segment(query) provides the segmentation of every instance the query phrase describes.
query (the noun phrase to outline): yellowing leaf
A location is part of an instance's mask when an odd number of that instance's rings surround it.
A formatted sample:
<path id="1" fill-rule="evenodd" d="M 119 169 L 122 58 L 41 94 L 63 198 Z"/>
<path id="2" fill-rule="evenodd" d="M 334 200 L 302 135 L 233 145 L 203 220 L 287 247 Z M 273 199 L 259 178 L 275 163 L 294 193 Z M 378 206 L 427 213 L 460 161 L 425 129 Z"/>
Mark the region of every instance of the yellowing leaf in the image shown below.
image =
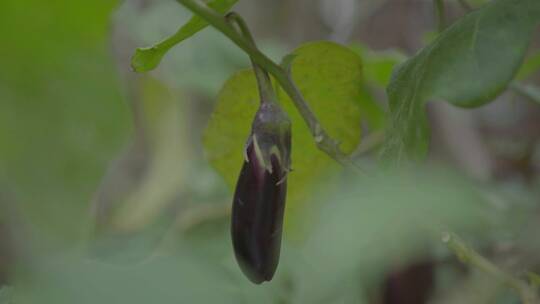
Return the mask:
<path id="1" fill-rule="evenodd" d="M 361 58 L 355 53 L 347 48 L 331 42 L 315 42 L 304 45 L 293 52 L 295 58 L 292 64 L 292 74 L 295 82 L 319 120 L 322 126 L 330 135 L 341 143 L 341 148 L 347 153 L 351 153 L 357 146 L 360 140 L 361 120 L 381 116 L 382 112 L 370 98 L 362 98 L 362 65 Z M 222 174 L 229 186 L 234 187 L 243 161 L 243 151 L 246 140 L 250 132 L 250 125 L 259 103 L 255 79 L 251 71 L 242 71 L 232 76 L 225 84 L 219 95 L 216 106 L 204 135 L 204 145 L 207 156 L 212 165 Z M 318 150 L 306 124 L 292 103 L 282 90 L 278 90 L 279 100 L 292 120 L 292 166 L 294 171 L 289 174 L 288 183 L 287 222 L 302 210 L 302 203 L 310 200 L 313 196 L 317 182 L 331 175 L 339 167 L 329 156 Z"/>

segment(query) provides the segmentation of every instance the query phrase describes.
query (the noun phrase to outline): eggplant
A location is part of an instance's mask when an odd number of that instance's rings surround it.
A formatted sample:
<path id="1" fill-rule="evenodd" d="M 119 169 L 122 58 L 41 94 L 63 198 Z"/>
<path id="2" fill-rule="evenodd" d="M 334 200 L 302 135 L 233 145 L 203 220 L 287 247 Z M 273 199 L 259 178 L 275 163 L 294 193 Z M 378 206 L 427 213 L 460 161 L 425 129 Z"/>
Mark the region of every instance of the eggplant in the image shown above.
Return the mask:
<path id="1" fill-rule="evenodd" d="M 270 281 L 275 273 L 279 260 L 285 205 L 287 186 L 286 177 L 289 171 L 291 142 L 290 122 L 284 112 L 274 103 L 263 103 L 260 108 L 253 123 L 252 132 L 246 145 L 244 162 L 237 183 L 232 207 L 231 234 L 236 258 L 240 267 L 246 276 L 254 283 L 259 284 L 265 281 Z"/>

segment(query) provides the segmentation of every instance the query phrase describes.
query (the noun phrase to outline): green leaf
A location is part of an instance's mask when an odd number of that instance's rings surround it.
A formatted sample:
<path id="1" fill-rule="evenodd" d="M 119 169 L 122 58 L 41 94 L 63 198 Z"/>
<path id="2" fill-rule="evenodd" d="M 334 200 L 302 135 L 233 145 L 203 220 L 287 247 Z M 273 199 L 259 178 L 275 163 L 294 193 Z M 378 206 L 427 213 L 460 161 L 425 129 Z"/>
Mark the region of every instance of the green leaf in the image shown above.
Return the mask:
<path id="1" fill-rule="evenodd" d="M 164 45 L 164 42 L 150 47 L 145 47 L 137 48 L 131 60 L 131 65 L 132 69 L 136 72 L 144 72 L 149 71 L 154 69 L 158 66 L 166 52 L 174 45 Z"/>
<path id="2" fill-rule="evenodd" d="M 534 30 L 540 18 L 540 2 L 536 0 L 495 0 L 475 11 L 466 15 L 438 36 L 435 40 L 406 62 L 395 69 L 392 80 L 387 89 L 392 122 L 383 150 L 383 156 L 395 160 L 421 157 L 426 153 L 429 134 L 424 108 L 428 100 L 444 100 L 461 107 L 477 107 L 490 101 L 503 91 L 519 69 Z"/>
<path id="3" fill-rule="evenodd" d="M 175 34 L 154 45 L 149 47 L 137 48 L 131 60 L 132 69 L 137 72 L 145 72 L 155 69 L 159 64 L 166 53 L 170 49 L 208 26 L 207 22 L 198 16 L 193 16 L 190 20 L 179 29 Z M 219 13 L 225 13 L 239 0 L 211 0 L 207 5 Z"/>
<path id="4" fill-rule="evenodd" d="M 293 52 L 295 56 L 292 66 L 292 77 L 322 125 L 332 137 L 340 141 L 342 150 L 350 154 L 359 143 L 361 130 L 360 125 L 361 119 L 376 122 L 378 116 L 382 116 L 382 112 L 371 99 L 362 99 L 362 62 L 359 56 L 347 48 L 331 42 L 314 42 L 303 46 Z M 232 189 L 235 185 L 243 159 L 243 149 L 250 130 L 250 125 L 259 103 L 255 79 L 251 71 L 242 71 L 232 76 L 225 84 L 218 97 L 217 103 L 204 135 L 204 146 L 208 159 L 223 177 Z M 317 148 L 306 124 L 284 92 L 279 89 L 278 94 L 279 99 L 292 121 L 292 166 L 295 170 L 288 176 L 289 188 L 287 205 L 289 210 L 301 210 L 300 203 L 309 200 L 312 195 L 311 188 L 315 182 L 339 168 L 335 162 Z M 289 214 L 287 220 L 294 217 Z"/>
<path id="5" fill-rule="evenodd" d="M 374 51 L 363 45 L 359 44 L 354 44 L 350 47 L 362 57 L 364 65 L 364 74 L 366 81 L 370 82 L 378 86 L 386 87 L 390 81 L 393 68 L 406 60 L 406 56 L 400 52 L 392 49 L 383 51 Z"/>

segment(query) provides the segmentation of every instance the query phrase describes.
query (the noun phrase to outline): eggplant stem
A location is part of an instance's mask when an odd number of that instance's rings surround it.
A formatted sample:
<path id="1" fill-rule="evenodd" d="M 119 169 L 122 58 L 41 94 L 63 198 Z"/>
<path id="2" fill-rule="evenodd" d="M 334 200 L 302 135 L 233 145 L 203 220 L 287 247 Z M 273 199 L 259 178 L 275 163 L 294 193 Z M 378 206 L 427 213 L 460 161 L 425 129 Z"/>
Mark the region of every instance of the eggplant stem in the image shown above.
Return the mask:
<path id="1" fill-rule="evenodd" d="M 253 67 L 257 82 L 259 91 L 261 104 L 268 102 L 276 102 L 277 99 L 274 91 L 272 85 L 268 72 L 255 62 L 250 55 L 250 59 Z M 255 41 L 245 22 L 241 16 L 235 12 L 229 12 L 225 17 L 226 21 L 234 28 L 235 24 L 236 25 L 240 34 L 251 44 L 253 48 L 257 49 Z"/>

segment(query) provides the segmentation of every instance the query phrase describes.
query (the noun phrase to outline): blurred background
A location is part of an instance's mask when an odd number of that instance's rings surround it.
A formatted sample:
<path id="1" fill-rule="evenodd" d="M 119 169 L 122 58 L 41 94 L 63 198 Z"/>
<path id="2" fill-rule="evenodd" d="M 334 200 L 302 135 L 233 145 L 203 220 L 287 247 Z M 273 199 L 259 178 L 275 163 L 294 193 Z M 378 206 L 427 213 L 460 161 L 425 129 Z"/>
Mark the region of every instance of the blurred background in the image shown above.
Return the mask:
<path id="1" fill-rule="evenodd" d="M 208 28 L 170 51 L 155 71 L 138 75 L 130 70 L 130 59 L 136 47 L 148 46 L 174 33 L 192 15 L 174 0 L 78 1 L 33 1 L 3 0 L 0 4 L 0 250 L 0 303 L 405 303 L 520 303 L 519 297 L 495 278 L 459 262 L 441 240 L 440 231 L 450 228 L 500 268 L 519 277 L 540 269 L 540 245 L 536 233 L 540 227 L 540 107 L 511 89 L 489 105 L 473 110 L 459 109 L 440 102 L 428 106 L 432 135 L 428 163 L 412 173 L 391 172 L 360 178 L 346 173 L 329 175 L 324 182 L 332 185 L 288 215 L 279 269 L 273 281 L 257 287 L 244 278 L 236 264 L 229 236 L 229 211 L 232 191 L 206 159 L 201 139 L 221 86 L 233 72 L 250 67 L 248 57 L 216 30 Z M 393 67 L 433 40 L 437 26 L 434 1 L 422 0 L 241 0 L 233 9 L 245 17 L 262 51 L 277 61 L 305 41 L 329 40 L 350 46 L 361 55 L 366 67 L 366 90 L 384 110 L 387 102 L 384 90 Z M 453 1 L 446 1 L 446 18 L 450 23 L 487 0 Z M 358 162 L 376 172 L 377 146 L 360 147 Z M 540 85 L 540 73 L 531 73 L 525 82 Z M 380 134 L 366 130 L 362 143 L 377 139 Z M 540 46 L 539 34 L 529 49 L 533 54 Z"/>

